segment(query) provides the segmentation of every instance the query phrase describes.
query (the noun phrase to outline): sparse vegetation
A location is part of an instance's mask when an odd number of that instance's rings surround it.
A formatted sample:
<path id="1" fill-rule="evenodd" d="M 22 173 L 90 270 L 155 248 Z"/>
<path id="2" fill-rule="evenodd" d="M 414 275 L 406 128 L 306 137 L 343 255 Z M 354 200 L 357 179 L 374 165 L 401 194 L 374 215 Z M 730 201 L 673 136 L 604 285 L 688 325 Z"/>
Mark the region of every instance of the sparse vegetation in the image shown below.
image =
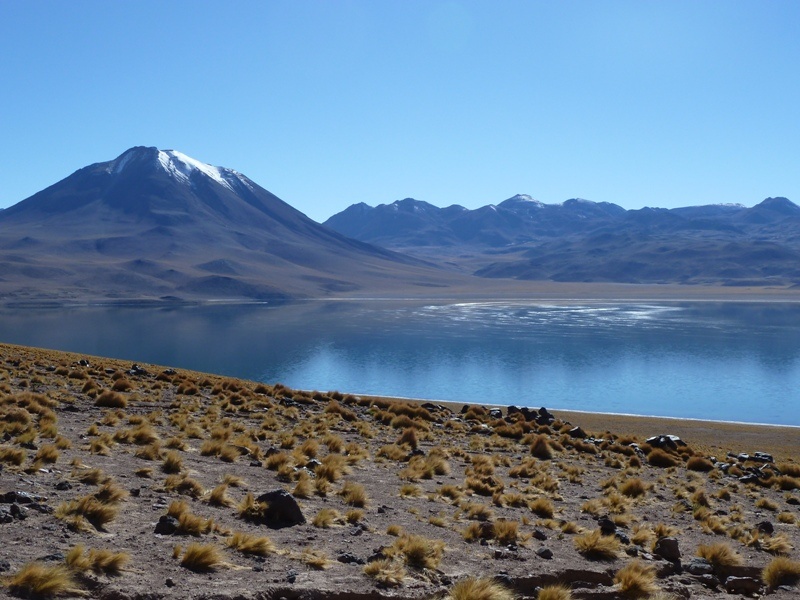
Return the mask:
<path id="1" fill-rule="evenodd" d="M 760 569 L 768 589 L 800 583 L 800 568 L 792 555 L 800 537 L 797 488 L 800 466 L 777 455 L 774 464 L 734 457 L 712 445 L 657 450 L 638 438 L 605 431 L 573 437 L 574 425 L 559 421 L 543 426 L 516 413 L 502 416 L 474 404 L 460 413 L 445 407 L 331 393 L 293 391 L 283 387 L 187 373 L 133 376 L 128 366 L 46 361 L 5 369 L 0 359 L 0 458 L 3 492 L 30 494 L 11 523 L 3 526 L 16 538 L 35 526 L 58 532 L 70 526 L 72 546 L 59 533 L 43 552 L 43 543 L 14 544 L 16 563 L 4 582 L 11 594 L 36 598 L 36 583 L 13 583 L 26 561 L 63 552 L 62 570 L 73 580 L 54 595 L 81 594 L 80 585 L 95 590 L 95 575 L 109 595 L 143 579 L 162 560 L 202 573 L 229 566 L 250 585 L 261 568 L 293 569 L 334 584 L 346 573 L 363 576 L 363 586 L 408 587 L 400 594 L 432 594 L 440 578 L 460 573 L 465 554 L 488 561 L 514 578 L 527 574 L 532 562 L 512 560 L 551 547 L 557 560 L 539 563 L 553 568 L 551 581 L 562 581 L 561 568 L 579 568 L 586 560 L 613 561 L 613 567 L 593 567 L 614 576 L 614 594 L 628 598 L 663 599 L 677 580 L 695 596 L 704 591 L 697 579 L 665 573 L 656 582 L 648 557 L 660 537 L 678 537 L 685 558 L 699 542 L 698 554 L 711 562 L 723 586 L 728 566 L 742 563 Z M 255 498 L 277 487 L 293 493 L 310 526 L 280 530 L 280 548 L 263 534 L 269 507 Z M 450 598 L 498 598 L 494 580 L 461 579 L 450 591 Z M 569 600 L 569 588 L 547 585 L 536 594 L 540 600 Z M 337 563 L 346 551 L 369 561 L 362 569 Z M 606 518 L 631 539 L 624 547 L 608 532 Z M 96 406 L 102 394 L 117 394 L 124 406 Z M 735 478 L 760 470 L 759 480 L 744 484 Z M 128 517 L 153 512 L 147 523 L 137 523 Z M 128 382 L 130 390 L 112 391 L 116 381 Z M 166 532 L 150 537 L 155 520 Z M 330 568 L 324 577 L 309 571 Z M 236 565 L 226 562 L 225 555 L 236 556 Z M 270 515 L 269 527 L 282 526 Z"/>

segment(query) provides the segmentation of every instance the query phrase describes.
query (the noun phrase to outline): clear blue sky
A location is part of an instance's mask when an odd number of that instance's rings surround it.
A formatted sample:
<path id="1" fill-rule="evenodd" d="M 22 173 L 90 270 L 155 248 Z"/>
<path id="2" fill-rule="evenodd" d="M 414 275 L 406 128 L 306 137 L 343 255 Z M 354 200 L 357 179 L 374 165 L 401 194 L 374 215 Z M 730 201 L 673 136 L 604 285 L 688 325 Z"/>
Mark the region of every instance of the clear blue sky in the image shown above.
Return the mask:
<path id="1" fill-rule="evenodd" d="M 90 163 L 111 160 L 134 144 L 176 149 L 205 162 L 236 169 L 318 221 L 356 202 L 383 203 L 409 196 L 441 206 L 457 203 L 473 209 L 524 192 L 548 204 L 575 197 L 614 202 L 628 208 L 734 202 L 752 205 L 768 196 L 784 195 L 800 204 L 800 1 L 471 1 L 464 0 L 216 1 L 0 1 L 0 206 L 10 206 Z"/>

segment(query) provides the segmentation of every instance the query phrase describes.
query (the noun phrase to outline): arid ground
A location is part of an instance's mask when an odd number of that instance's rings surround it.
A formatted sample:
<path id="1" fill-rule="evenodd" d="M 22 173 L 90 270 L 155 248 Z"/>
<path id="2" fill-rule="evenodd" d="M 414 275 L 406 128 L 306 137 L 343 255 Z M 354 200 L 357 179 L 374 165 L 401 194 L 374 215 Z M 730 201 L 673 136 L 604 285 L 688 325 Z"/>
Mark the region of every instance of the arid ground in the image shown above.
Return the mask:
<path id="1" fill-rule="evenodd" d="M 800 437 L 795 429 L 571 413 L 489 409 L 351 396 L 340 392 L 308 392 L 146 364 L 4 345 L 0 347 L 0 545 L 1 595 L 12 597 L 82 596 L 107 599 L 213 598 L 217 599 L 340 598 L 501 598 L 464 590 L 465 579 L 488 577 L 521 598 L 707 598 L 771 594 L 774 598 L 795 598 L 800 593 L 797 549 L 800 544 Z"/>

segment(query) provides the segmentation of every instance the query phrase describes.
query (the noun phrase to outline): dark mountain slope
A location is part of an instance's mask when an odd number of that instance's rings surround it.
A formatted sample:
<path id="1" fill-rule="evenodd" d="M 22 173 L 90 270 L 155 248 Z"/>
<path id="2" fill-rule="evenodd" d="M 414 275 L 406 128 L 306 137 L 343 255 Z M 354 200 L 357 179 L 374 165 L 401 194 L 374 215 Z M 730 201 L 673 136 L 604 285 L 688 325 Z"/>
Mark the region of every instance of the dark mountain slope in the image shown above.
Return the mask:
<path id="1" fill-rule="evenodd" d="M 769 198 L 749 209 L 739 205 L 709 205 L 673 209 L 647 208 L 627 211 L 617 205 L 572 199 L 560 204 L 544 204 L 522 194 L 499 203 L 450 215 L 425 203 L 425 210 L 416 212 L 418 224 L 381 220 L 379 243 L 433 260 L 437 258 L 450 265 L 484 277 L 566 281 L 595 282 L 791 285 L 800 282 L 800 207 L 785 198 Z M 374 210 L 362 204 L 358 211 L 341 213 L 325 222 L 334 228 L 348 226 L 356 238 L 375 242 Z M 434 221 L 443 241 L 437 245 L 436 237 L 427 236 L 424 244 L 414 245 L 411 227 L 430 232 Z M 373 221 L 364 220 L 364 214 L 371 214 Z"/>
<path id="2" fill-rule="evenodd" d="M 440 284 L 448 276 L 429 264 L 350 238 L 318 224 L 236 171 L 207 165 L 175 151 L 136 146 L 112 161 L 91 165 L 0 213 L 0 270 L 6 280 L 0 289 L 6 298 L 42 297 L 63 298 L 133 298 L 165 296 L 247 298 L 261 299 L 321 295 L 336 290 Z"/>

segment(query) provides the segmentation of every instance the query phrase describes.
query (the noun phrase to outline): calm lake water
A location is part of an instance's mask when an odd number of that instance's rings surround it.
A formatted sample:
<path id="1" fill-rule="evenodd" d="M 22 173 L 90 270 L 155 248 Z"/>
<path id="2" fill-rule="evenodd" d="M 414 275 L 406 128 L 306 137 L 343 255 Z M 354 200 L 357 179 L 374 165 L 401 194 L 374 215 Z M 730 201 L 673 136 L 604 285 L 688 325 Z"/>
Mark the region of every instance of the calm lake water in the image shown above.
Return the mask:
<path id="1" fill-rule="evenodd" d="M 303 303 L 274 307 L 262 305 L 146 308 L 3 309 L 0 313 L 0 341 L 180 367 L 269 382 L 279 381 L 291 387 L 396 396 L 608 412 L 800 425 L 800 306 L 792 304 L 686 303 L 556 305 L 505 302 L 426 305 L 392 302 L 340 301 Z"/>

